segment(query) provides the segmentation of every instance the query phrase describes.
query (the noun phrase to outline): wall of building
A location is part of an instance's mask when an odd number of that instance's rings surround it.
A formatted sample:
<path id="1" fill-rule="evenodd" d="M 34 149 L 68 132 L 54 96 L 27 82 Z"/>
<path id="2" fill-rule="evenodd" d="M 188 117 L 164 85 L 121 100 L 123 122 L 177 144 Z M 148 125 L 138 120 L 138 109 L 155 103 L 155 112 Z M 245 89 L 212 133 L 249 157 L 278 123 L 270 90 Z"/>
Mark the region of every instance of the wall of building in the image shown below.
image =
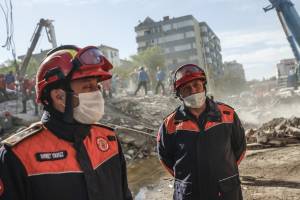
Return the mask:
<path id="1" fill-rule="evenodd" d="M 116 67 L 120 66 L 120 62 L 119 51 L 118 49 L 103 45 L 100 45 L 99 48 L 104 55 L 111 63 L 114 67 Z"/>
<path id="2" fill-rule="evenodd" d="M 167 67 L 171 70 L 183 64 L 190 63 L 201 65 L 206 71 L 206 67 L 210 68 L 214 76 L 220 75 L 222 70 L 222 58 L 221 54 L 220 41 L 211 29 L 206 23 L 200 23 L 191 15 L 174 18 L 165 17 L 164 20 L 156 22 L 148 17 L 145 20 L 135 27 L 136 35 L 136 39 L 138 46 L 138 50 L 139 52 L 153 46 L 157 46 L 161 47 L 165 55 Z M 202 33 L 201 26 L 205 27 L 207 31 L 205 31 L 210 37 Z M 207 53 L 203 53 L 207 47 Z M 214 41 L 210 40 L 213 36 Z M 212 59 L 212 54 L 215 56 Z"/>

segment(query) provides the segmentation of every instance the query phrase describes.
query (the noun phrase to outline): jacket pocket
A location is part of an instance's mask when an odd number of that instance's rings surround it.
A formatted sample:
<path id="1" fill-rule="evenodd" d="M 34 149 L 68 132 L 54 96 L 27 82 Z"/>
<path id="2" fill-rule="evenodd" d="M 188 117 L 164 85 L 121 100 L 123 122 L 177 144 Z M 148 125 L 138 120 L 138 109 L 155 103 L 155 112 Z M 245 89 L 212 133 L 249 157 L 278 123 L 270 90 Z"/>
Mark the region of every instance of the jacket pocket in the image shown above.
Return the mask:
<path id="1" fill-rule="evenodd" d="M 175 179 L 174 186 L 174 192 L 173 199 L 176 200 L 191 200 L 192 198 L 192 184 L 191 182 L 187 182 L 177 179 Z"/>
<path id="2" fill-rule="evenodd" d="M 221 192 L 220 192 L 222 200 L 242 200 L 242 196 L 240 184 L 241 184 L 239 177 L 239 174 L 235 174 L 235 175 L 219 180 L 219 185 Z"/>

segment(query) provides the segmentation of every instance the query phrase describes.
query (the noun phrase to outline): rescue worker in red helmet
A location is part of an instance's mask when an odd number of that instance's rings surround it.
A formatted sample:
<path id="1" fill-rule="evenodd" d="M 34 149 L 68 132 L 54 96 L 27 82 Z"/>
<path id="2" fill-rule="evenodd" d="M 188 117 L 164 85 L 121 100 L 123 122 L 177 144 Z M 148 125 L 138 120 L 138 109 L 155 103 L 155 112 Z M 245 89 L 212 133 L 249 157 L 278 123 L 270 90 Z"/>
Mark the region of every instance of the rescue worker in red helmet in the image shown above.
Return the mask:
<path id="1" fill-rule="evenodd" d="M 109 61 L 103 56 L 97 47 L 89 46 L 82 49 L 71 45 L 65 45 L 57 48 L 49 52 L 41 64 L 36 77 L 36 89 L 37 101 L 43 104 L 45 110 L 40 122 L 34 124 L 3 141 L 0 153 L 0 199 L 9 200 L 106 200 L 131 200 L 132 196 L 128 188 L 125 161 L 120 144 L 113 129 L 98 123 L 104 113 L 104 101 L 99 86 L 99 82 L 110 79 L 112 75 L 108 71 L 113 68 Z"/>
<path id="2" fill-rule="evenodd" d="M 238 165 L 242 159 L 245 153 L 246 145 L 244 130 L 240 121 L 233 108 L 225 104 L 216 102 L 206 97 L 206 77 L 204 71 L 196 65 L 192 64 L 187 64 L 178 68 L 174 75 L 174 91 L 183 104 L 165 118 L 159 130 L 157 138 L 159 159 L 163 165 L 175 178 L 173 200 L 241 200 L 242 196 L 239 176 Z"/>

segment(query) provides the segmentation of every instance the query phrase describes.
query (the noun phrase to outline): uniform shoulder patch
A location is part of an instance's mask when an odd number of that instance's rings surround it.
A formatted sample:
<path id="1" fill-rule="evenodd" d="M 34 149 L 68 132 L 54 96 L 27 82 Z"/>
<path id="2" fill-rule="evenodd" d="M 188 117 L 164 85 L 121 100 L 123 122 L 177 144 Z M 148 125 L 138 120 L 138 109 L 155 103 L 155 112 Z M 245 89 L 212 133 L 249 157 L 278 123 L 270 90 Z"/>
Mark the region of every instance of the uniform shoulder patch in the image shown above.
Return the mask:
<path id="1" fill-rule="evenodd" d="M 6 145 L 12 147 L 14 146 L 23 140 L 39 132 L 43 129 L 43 126 L 41 122 L 38 122 L 31 124 L 29 127 L 22 130 L 14 134 L 1 142 L 1 144 Z"/>
<path id="2" fill-rule="evenodd" d="M 218 105 L 225 106 L 233 110 L 234 110 L 234 108 L 224 103 L 220 102 L 216 102 Z"/>
<path id="3" fill-rule="evenodd" d="M 112 131 L 116 131 L 115 130 L 113 127 L 99 123 L 94 123 L 93 125 L 104 128 L 108 129 Z"/>

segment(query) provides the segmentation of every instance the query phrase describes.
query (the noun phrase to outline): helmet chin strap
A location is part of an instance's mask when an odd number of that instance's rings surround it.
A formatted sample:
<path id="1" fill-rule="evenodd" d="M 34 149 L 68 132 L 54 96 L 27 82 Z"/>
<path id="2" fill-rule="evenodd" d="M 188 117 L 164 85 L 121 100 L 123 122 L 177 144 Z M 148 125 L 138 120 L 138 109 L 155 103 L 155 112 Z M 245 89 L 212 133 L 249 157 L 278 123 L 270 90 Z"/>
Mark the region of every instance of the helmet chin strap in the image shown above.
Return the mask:
<path id="1" fill-rule="evenodd" d="M 73 104 L 72 99 L 74 92 L 71 90 L 68 89 L 64 92 L 66 92 L 66 99 L 65 110 L 63 116 L 63 120 L 68 123 L 72 123 L 74 122 L 73 115 Z"/>
<path id="2" fill-rule="evenodd" d="M 74 122 L 73 113 L 73 98 L 74 92 L 71 87 L 71 79 L 74 71 L 77 70 L 78 66 L 79 65 L 75 65 L 77 64 L 73 62 L 74 67 L 72 69 L 69 74 L 68 74 L 64 80 L 65 84 L 66 99 L 65 110 L 63 116 L 63 120 L 68 123 L 72 123 Z"/>

